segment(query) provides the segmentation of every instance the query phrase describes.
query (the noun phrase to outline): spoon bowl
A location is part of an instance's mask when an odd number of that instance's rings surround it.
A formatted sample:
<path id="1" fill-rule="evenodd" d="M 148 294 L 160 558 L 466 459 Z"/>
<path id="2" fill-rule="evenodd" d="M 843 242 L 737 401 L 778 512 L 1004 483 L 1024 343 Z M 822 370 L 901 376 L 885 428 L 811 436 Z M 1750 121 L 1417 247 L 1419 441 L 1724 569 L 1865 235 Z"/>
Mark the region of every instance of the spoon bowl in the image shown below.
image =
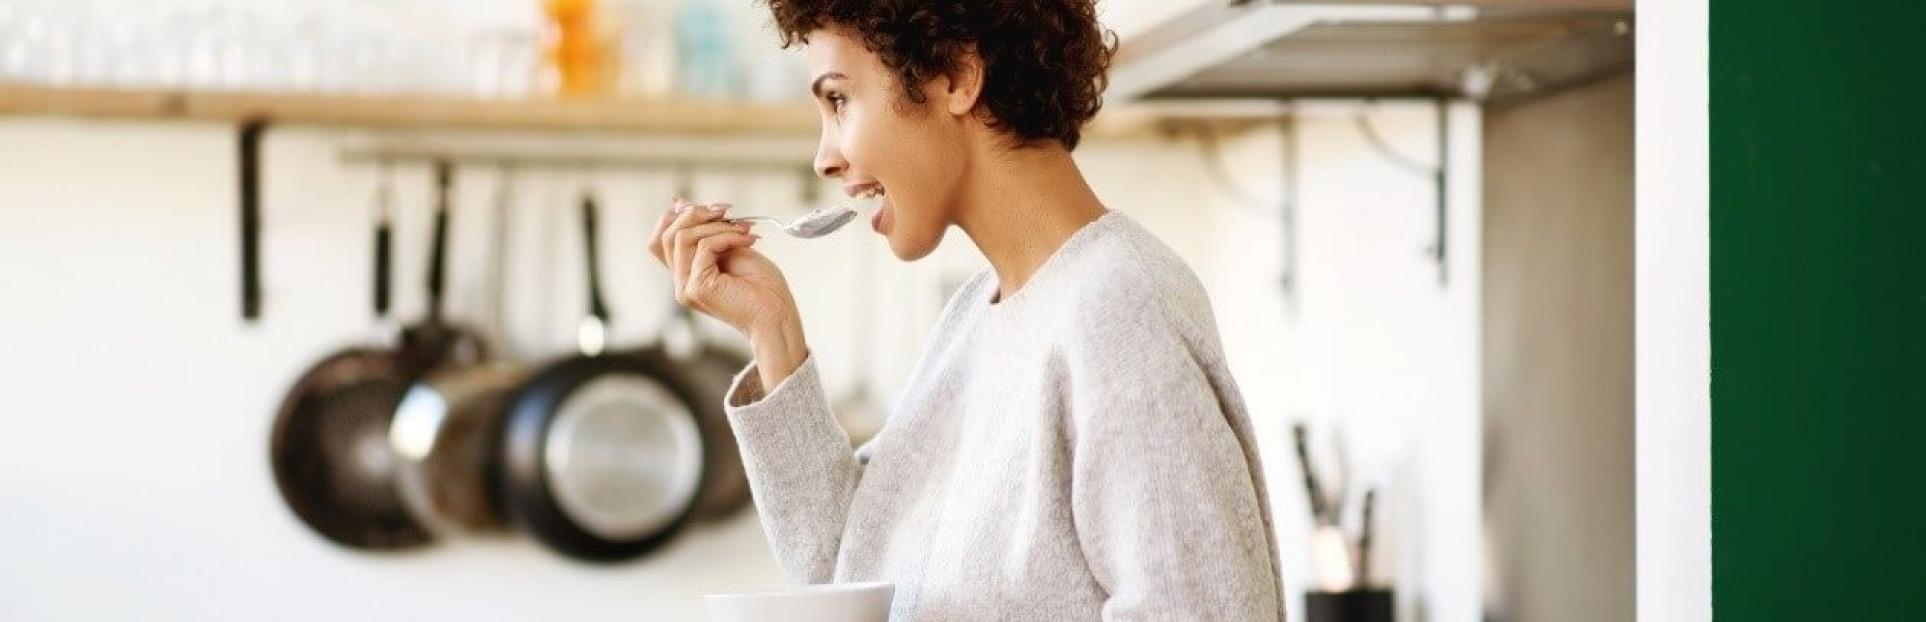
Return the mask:
<path id="1" fill-rule="evenodd" d="M 732 223 L 755 222 L 766 222 L 774 225 L 790 236 L 802 239 L 811 239 L 823 237 L 839 229 L 855 219 L 858 214 L 855 210 L 841 207 L 835 207 L 815 210 L 803 216 L 788 222 L 772 217 L 762 216 L 737 217 L 728 219 Z"/>

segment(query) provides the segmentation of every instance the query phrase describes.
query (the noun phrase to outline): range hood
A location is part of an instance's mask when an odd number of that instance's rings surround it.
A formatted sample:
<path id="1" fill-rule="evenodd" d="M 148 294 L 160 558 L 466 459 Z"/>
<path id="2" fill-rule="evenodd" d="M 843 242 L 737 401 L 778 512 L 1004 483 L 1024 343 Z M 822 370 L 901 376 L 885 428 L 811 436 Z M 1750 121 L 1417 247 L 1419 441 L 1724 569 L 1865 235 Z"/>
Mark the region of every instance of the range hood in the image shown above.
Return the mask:
<path id="1" fill-rule="evenodd" d="M 1447 3 L 1297 2 L 1286 0 L 1210 0 L 1123 41 L 1110 74 L 1109 96 L 1115 101 L 1214 98 L 1373 97 L 1458 97 L 1493 102 L 1527 98 L 1622 71 L 1633 65 L 1633 23 L 1630 0 L 1472 0 Z"/>

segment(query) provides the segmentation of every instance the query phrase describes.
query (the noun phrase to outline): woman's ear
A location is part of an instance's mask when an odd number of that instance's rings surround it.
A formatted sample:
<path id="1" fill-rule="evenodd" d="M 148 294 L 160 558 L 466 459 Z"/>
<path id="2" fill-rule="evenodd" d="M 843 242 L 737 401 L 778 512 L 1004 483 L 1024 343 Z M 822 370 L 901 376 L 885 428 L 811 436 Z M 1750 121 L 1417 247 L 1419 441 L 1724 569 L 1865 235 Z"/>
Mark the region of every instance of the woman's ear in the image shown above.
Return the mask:
<path id="1" fill-rule="evenodd" d="M 981 95 L 984 77 L 984 64 L 974 45 L 967 48 L 957 59 L 954 67 L 947 73 L 945 82 L 946 110 L 954 116 L 962 116 L 974 111 Z"/>

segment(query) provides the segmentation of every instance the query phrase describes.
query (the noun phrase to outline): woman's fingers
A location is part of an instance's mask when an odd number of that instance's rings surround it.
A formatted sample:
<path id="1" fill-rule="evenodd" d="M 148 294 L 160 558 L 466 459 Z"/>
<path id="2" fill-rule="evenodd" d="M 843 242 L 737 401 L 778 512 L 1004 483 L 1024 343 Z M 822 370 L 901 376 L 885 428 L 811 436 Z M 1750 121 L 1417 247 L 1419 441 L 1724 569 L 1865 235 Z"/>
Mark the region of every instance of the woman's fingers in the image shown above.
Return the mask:
<path id="1" fill-rule="evenodd" d="M 672 200 L 671 207 L 662 212 L 649 234 L 647 246 L 651 255 L 664 265 L 668 265 L 667 256 L 664 249 L 663 236 L 665 232 L 677 216 L 684 212 L 689 204 L 682 199 L 678 197 Z"/>
<path id="2" fill-rule="evenodd" d="M 683 286 L 687 275 L 691 274 L 691 268 L 699 243 L 705 239 L 719 235 L 747 233 L 746 225 L 722 221 L 703 223 L 675 230 L 668 246 L 671 259 L 670 268 L 673 272 L 679 289 Z"/>
<path id="3" fill-rule="evenodd" d="M 749 234 L 750 226 L 746 223 L 735 223 L 724 220 L 730 206 L 727 202 L 705 205 L 678 199 L 657 220 L 648 243 L 650 253 L 668 268 L 675 286 L 674 290 L 676 302 L 707 313 L 726 310 L 709 309 L 709 305 L 720 275 L 720 256 L 730 250 L 752 245 L 761 237 Z"/>
<path id="4" fill-rule="evenodd" d="M 678 268 L 674 262 L 674 238 L 680 230 L 692 226 L 721 219 L 726 211 L 727 207 L 710 207 L 695 203 L 681 202 L 677 209 L 682 210 L 675 214 L 654 238 L 651 243 L 651 247 L 658 247 L 663 254 L 664 264 L 673 269 Z"/>
<path id="5" fill-rule="evenodd" d="M 664 264 L 670 273 L 681 273 L 688 269 L 688 264 L 677 264 L 676 259 L 676 237 L 682 234 L 682 229 L 722 219 L 722 212 L 708 208 L 702 204 L 683 204 L 681 213 L 668 222 L 668 227 L 663 227 L 663 233 L 657 242 L 663 247 Z"/>
<path id="6" fill-rule="evenodd" d="M 746 247 L 754 244 L 761 236 L 740 232 L 724 232 L 702 238 L 695 245 L 688 272 L 682 280 L 684 284 L 677 296 L 699 305 L 704 304 L 704 296 L 714 287 L 715 279 L 719 274 L 718 261 L 721 254 L 732 249 Z"/>

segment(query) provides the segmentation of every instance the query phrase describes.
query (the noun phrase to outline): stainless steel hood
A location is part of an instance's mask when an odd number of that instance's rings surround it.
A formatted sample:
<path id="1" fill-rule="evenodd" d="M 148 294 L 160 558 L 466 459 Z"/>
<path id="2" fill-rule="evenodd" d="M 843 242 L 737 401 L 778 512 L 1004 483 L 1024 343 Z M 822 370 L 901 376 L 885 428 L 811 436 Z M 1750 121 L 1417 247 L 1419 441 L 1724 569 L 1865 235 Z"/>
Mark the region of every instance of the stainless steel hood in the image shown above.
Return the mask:
<path id="1" fill-rule="evenodd" d="M 1634 21 L 1628 0 L 1476 0 L 1448 3 L 1293 2 L 1286 0 L 1214 0 L 1123 41 L 1111 73 L 1110 96 L 1113 100 L 1203 98 L 1370 97 L 1462 97 L 1493 102 L 1525 98 L 1621 71 L 1632 66 Z"/>

